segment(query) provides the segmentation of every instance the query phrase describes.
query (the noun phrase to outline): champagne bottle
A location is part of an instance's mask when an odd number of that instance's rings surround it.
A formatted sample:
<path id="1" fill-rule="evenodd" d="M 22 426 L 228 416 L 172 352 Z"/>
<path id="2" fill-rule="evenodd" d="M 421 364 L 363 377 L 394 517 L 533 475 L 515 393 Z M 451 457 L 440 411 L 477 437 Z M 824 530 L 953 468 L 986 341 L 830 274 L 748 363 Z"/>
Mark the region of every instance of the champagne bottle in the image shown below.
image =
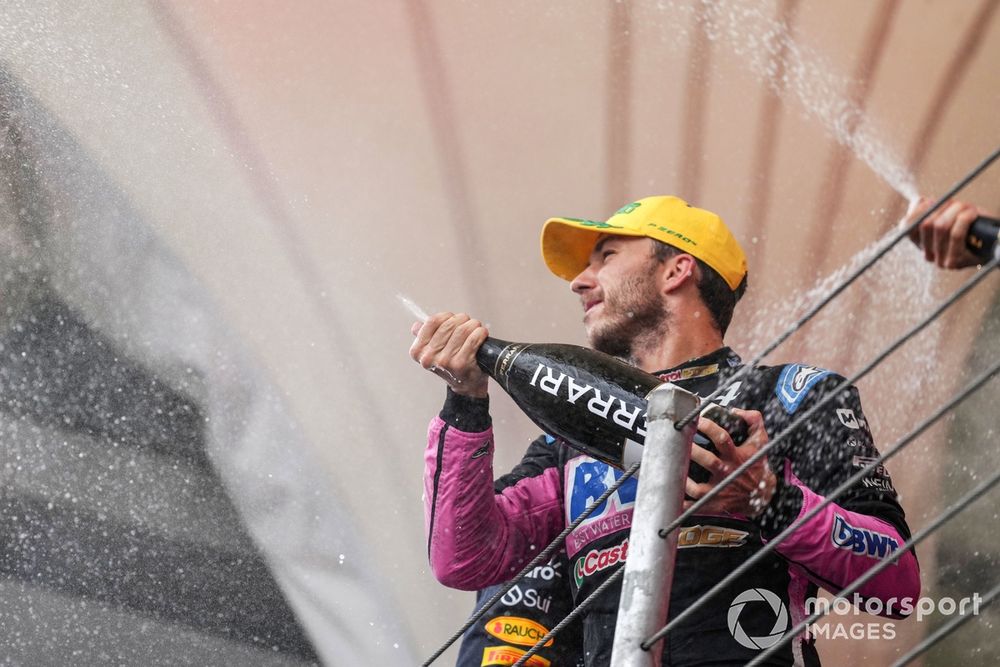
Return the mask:
<path id="1" fill-rule="evenodd" d="M 973 221 L 966 239 L 966 247 L 984 263 L 990 261 L 993 257 L 1000 230 L 1000 221 L 980 215 Z"/>
<path id="2" fill-rule="evenodd" d="M 477 353 L 477 364 L 504 389 L 527 416 L 546 432 L 594 458 L 623 469 L 641 459 L 641 447 L 646 435 L 647 395 L 663 380 L 601 352 L 573 345 L 512 343 L 491 337 L 486 340 Z M 717 407 L 716 420 L 721 420 L 724 413 L 730 417 L 727 427 L 736 442 L 741 442 L 738 426 L 742 425 L 744 438 L 747 424 L 733 414 Z M 709 473 L 696 464 L 692 464 L 692 479 L 705 481 Z M 710 441 L 703 439 L 698 443 L 712 449 Z"/>

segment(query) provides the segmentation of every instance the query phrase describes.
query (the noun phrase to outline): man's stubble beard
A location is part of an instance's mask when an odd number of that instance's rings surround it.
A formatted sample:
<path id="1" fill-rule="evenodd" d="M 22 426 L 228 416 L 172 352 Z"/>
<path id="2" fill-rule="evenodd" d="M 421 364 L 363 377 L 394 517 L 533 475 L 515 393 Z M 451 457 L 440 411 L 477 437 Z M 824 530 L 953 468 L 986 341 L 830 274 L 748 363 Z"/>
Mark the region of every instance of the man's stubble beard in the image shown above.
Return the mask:
<path id="1" fill-rule="evenodd" d="M 637 348 L 656 345 L 668 334 L 671 316 L 668 309 L 654 283 L 644 276 L 636 276 L 623 281 L 620 286 L 611 291 L 605 291 L 602 305 L 603 311 L 601 320 L 587 330 L 591 347 L 607 354 L 631 361 Z"/>

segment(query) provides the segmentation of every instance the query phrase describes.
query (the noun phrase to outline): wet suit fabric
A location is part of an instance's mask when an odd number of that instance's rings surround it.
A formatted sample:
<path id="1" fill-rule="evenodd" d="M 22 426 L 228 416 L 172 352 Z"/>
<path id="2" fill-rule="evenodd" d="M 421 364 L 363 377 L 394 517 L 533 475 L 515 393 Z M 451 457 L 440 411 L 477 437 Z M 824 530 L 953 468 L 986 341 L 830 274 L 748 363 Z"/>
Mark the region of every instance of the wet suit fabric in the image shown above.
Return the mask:
<path id="1" fill-rule="evenodd" d="M 443 584 L 470 591 L 507 581 L 623 473 L 583 454 L 544 434 L 532 442 L 520 464 L 494 486 L 492 469 L 493 439 L 487 399 L 471 399 L 450 393 L 440 415 L 431 421 L 425 460 L 425 513 L 430 564 Z M 893 552 L 910 534 L 888 472 L 880 466 L 779 546 L 769 556 L 674 631 L 665 640 L 662 665 L 743 665 L 761 651 L 753 645 L 805 618 L 805 601 L 817 594 L 817 585 L 836 593 Z M 855 387 L 846 388 L 768 454 L 768 462 L 778 476 L 778 486 L 768 509 L 754 521 L 739 515 L 695 515 L 678 530 L 679 546 L 670 607 L 673 612 L 684 609 L 857 470 L 878 456 Z M 813 366 L 793 364 L 755 368 L 716 400 L 722 405 L 760 411 L 772 440 L 844 380 L 840 375 Z M 628 480 L 568 537 L 565 547 L 573 599 L 582 600 L 624 563 L 638 480 Z M 739 357 L 726 347 L 657 375 L 704 397 L 742 367 Z M 583 616 L 582 645 L 586 666 L 608 665 L 621 586 L 611 587 Z M 885 601 L 919 596 L 919 568 L 911 552 L 866 584 L 859 593 Z M 819 665 L 818 654 L 805 634 L 776 656 L 774 665 Z M 746 590 L 762 591 L 744 606 L 731 624 L 730 607 Z"/>

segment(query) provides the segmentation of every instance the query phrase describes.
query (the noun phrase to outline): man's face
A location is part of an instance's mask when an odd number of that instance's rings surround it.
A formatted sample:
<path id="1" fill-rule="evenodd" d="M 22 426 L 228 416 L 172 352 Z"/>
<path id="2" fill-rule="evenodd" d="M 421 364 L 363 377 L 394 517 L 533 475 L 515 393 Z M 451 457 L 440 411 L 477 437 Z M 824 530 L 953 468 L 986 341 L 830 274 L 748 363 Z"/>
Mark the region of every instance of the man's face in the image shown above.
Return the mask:
<path id="1" fill-rule="evenodd" d="M 653 257 L 652 241 L 643 237 L 604 236 L 599 240 L 591 254 L 589 264 L 571 283 L 572 290 L 580 296 L 584 311 L 584 323 L 591 346 L 600 351 L 617 356 L 629 358 L 635 341 L 641 337 L 666 335 L 669 314 L 657 285 L 664 265 Z"/>

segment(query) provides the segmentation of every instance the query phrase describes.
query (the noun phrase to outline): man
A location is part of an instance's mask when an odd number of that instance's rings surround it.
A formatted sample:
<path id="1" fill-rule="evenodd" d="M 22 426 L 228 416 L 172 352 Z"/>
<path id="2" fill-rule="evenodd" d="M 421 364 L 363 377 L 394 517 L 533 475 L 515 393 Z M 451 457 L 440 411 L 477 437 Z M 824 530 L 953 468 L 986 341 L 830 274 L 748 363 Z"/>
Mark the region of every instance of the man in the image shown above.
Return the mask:
<path id="1" fill-rule="evenodd" d="M 704 396 L 731 377 L 743 362 L 722 342 L 736 303 L 747 286 L 744 251 L 718 216 L 673 197 L 649 197 L 622 208 L 606 222 L 554 217 L 543 227 L 542 252 L 549 269 L 568 281 L 582 303 L 587 337 L 594 348 L 626 359 L 638 367 Z M 508 579 L 622 473 L 545 435 L 534 441 L 506 487 L 495 493 L 491 466 L 493 437 L 488 410 L 488 379 L 475 364 L 475 352 L 489 334 L 481 323 L 463 314 L 440 313 L 415 326 L 411 356 L 449 384 L 445 407 L 431 424 L 426 458 L 425 493 L 430 562 L 439 581 L 455 588 L 475 589 Z M 877 454 L 855 388 L 842 391 L 764 460 L 751 467 L 678 531 L 679 549 L 670 604 L 672 614 L 688 607 L 708 589 Z M 736 583 L 666 638 L 663 665 L 743 665 L 759 652 L 752 643 L 735 639 L 770 635 L 777 619 L 772 607 L 738 615 L 739 632 L 728 623 L 731 601 L 750 588 L 765 589 L 776 595 L 795 621 L 803 618 L 805 600 L 821 586 L 836 593 L 895 550 L 910 535 L 889 476 L 881 467 L 820 513 Z M 796 364 L 755 370 L 728 388 L 717 401 L 737 413 L 750 426 L 747 441 L 737 448 L 726 430 L 702 417 L 697 429 L 714 443 L 717 453 L 693 446 L 690 459 L 711 473 L 707 482 L 686 481 L 686 493 L 697 500 L 768 441 L 769 433 L 780 433 L 843 380 L 840 376 L 818 368 Z M 568 537 L 566 544 L 576 600 L 586 597 L 624 562 L 637 481 L 629 480 Z M 612 588 L 585 613 L 583 634 L 586 665 L 603 665 L 609 662 L 620 588 Z M 919 595 L 919 570 L 910 552 L 863 587 L 861 595 L 887 601 Z M 818 664 L 817 654 L 808 637 L 797 637 L 774 664 Z"/>

